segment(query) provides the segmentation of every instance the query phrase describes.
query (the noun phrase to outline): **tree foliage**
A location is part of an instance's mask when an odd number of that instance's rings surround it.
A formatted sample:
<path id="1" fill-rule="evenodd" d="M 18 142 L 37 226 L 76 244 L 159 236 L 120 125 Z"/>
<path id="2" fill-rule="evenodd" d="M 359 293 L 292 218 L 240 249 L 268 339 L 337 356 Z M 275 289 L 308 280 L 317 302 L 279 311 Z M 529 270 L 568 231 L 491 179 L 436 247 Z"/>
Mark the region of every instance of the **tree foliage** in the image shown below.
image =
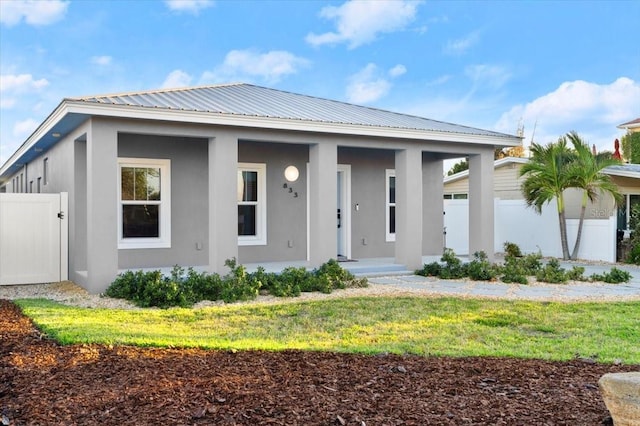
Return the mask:
<path id="1" fill-rule="evenodd" d="M 612 183 L 609 176 L 601 172 L 604 168 L 617 162 L 609 157 L 594 155 L 585 141 L 575 132 L 571 132 L 559 138 L 557 142 L 548 144 L 544 146 L 535 143 L 531 145 L 531 160 L 521 168 L 520 173 L 525 179 L 521 187 L 527 205 L 534 208 L 540 214 L 542 207 L 555 199 L 558 213 L 563 259 L 576 258 L 579 248 L 582 228 L 587 201 L 595 201 L 601 193 L 609 193 L 618 203 L 621 198 L 616 186 Z M 581 216 L 578 229 L 578 235 L 572 253 L 569 252 L 566 223 L 564 191 L 569 188 L 576 188 L 583 191 L 581 210 Z"/>
<path id="2" fill-rule="evenodd" d="M 635 164 L 640 164 L 640 132 L 636 132 L 632 133 L 628 133 L 621 138 L 622 153 L 626 161 Z"/>

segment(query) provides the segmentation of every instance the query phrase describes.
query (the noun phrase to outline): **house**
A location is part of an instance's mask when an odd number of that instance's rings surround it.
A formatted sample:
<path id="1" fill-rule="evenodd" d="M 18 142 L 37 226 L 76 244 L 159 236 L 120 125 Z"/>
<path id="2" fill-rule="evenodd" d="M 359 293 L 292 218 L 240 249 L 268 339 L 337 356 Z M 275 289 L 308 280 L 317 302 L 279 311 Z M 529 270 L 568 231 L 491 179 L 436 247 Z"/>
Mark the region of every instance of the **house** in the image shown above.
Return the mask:
<path id="1" fill-rule="evenodd" d="M 538 223 L 539 218 L 532 209 L 526 207 L 521 189 L 524 178 L 520 176 L 520 167 L 528 162 L 528 158 L 507 157 L 494 161 L 494 198 L 496 199 L 495 250 L 499 252 L 504 241 L 516 242 L 524 247 L 526 251 L 542 251 L 545 255 L 558 256 L 560 252 L 559 239 L 556 234 L 557 226 L 557 216 L 555 204 L 548 206 L 543 211 L 543 216 L 547 215 L 549 223 Z M 605 168 L 603 172 L 609 175 L 624 197 L 622 205 L 616 206 L 612 198 L 606 194 L 594 202 L 589 202 L 585 214 L 586 225 L 584 232 L 588 241 L 590 232 L 602 232 L 590 238 L 595 242 L 590 248 L 588 244 L 581 244 L 581 258 L 593 260 L 616 261 L 616 241 L 629 235 L 630 207 L 640 203 L 640 164 L 620 164 Z M 447 206 L 456 205 L 447 200 L 464 200 L 468 198 L 469 184 L 469 172 L 466 170 L 444 178 L 443 197 Z M 565 192 L 566 216 L 570 233 L 570 247 L 573 243 L 581 210 L 582 193 L 575 189 L 570 189 Z M 458 236 L 458 249 L 464 247 L 464 236 Z M 504 217 L 509 209 L 509 216 L 519 218 L 515 223 Z M 535 222 L 538 226 L 523 226 Z"/>
<path id="2" fill-rule="evenodd" d="M 631 133 L 640 132 L 640 117 L 635 119 L 628 122 L 623 123 L 617 126 L 617 128 L 621 129 L 625 129 L 628 133 Z"/>
<path id="3" fill-rule="evenodd" d="M 493 154 L 495 147 L 520 145 L 520 137 L 246 84 L 227 85 L 150 91 L 64 99 L 0 169 L 0 184 L 8 192 L 68 192 L 69 204 L 69 278 L 92 292 L 104 291 L 121 270 L 169 267 L 175 265 L 201 267 L 210 272 L 226 272 L 225 261 L 234 257 L 241 263 L 258 263 L 303 261 L 314 267 L 336 257 L 355 259 L 390 257 L 411 270 L 422 265 L 422 256 L 442 253 L 443 159 L 470 157 L 470 207 L 475 213 L 469 220 L 469 246 L 493 253 Z"/>

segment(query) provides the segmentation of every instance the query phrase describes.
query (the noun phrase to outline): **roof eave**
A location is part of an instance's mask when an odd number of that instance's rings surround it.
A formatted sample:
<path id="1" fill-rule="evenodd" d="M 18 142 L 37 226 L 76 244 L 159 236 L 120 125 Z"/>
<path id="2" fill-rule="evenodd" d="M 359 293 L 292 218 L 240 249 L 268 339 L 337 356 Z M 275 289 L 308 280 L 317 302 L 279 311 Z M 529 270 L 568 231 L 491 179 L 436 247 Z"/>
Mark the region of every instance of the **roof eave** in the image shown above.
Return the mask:
<path id="1" fill-rule="evenodd" d="M 8 159 L 0 168 L 0 176 L 4 176 L 7 171 L 12 167 L 16 165 L 17 161 L 24 155 L 42 138 L 51 131 L 52 128 L 69 113 L 64 99 L 41 124 L 36 129 L 25 141 Z"/>
<path id="2" fill-rule="evenodd" d="M 437 131 L 376 126 L 368 126 L 356 124 L 334 123 L 305 120 L 294 120 L 285 118 L 239 115 L 221 113 L 164 109 L 117 105 L 99 104 L 88 105 L 84 101 L 66 100 L 70 112 L 100 116 L 181 122 L 190 123 L 224 125 L 228 126 L 312 132 L 336 134 L 421 140 L 428 139 L 475 144 L 485 144 L 490 143 L 501 146 L 517 146 L 521 144 L 522 139 L 516 136 L 506 135 L 479 135 Z"/>

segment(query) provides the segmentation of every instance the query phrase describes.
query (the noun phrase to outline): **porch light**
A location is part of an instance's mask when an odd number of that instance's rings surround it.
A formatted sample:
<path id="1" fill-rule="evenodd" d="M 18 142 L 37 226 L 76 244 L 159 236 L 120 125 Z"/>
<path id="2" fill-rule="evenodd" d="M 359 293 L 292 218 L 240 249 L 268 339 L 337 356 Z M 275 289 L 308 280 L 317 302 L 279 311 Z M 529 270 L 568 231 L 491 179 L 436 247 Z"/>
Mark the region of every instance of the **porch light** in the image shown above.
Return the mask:
<path id="1" fill-rule="evenodd" d="M 60 133 L 56 132 L 55 132 L 51 134 L 54 138 L 58 138 L 62 135 Z"/>
<path id="2" fill-rule="evenodd" d="M 289 182 L 294 182 L 298 179 L 299 175 L 299 171 L 298 170 L 295 166 L 291 165 L 287 167 L 286 168 L 284 172 L 285 179 Z"/>

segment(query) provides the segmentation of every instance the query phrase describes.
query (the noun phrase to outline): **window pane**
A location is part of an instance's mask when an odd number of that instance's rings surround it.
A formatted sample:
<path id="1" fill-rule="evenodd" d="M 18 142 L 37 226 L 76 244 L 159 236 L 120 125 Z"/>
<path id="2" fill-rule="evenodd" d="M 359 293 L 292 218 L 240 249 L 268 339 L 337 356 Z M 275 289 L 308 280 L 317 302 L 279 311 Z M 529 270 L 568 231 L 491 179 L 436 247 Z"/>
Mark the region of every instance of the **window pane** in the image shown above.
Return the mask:
<path id="1" fill-rule="evenodd" d="M 256 236 L 256 205 L 238 205 L 238 236 Z"/>
<path id="2" fill-rule="evenodd" d="M 145 168 L 134 168 L 135 175 L 134 192 L 134 200 L 147 200 L 147 195 L 146 186 L 147 188 L 146 170 Z"/>
<path id="3" fill-rule="evenodd" d="M 393 234 L 394 232 L 395 234 L 395 206 L 390 206 L 389 209 L 389 232 Z"/>
<path id="4" fill-rule="evenodd" d="M 130 167 L 123 167 L 121 170 L 121 191 L 123 200 L 134 200 L 134 169 Z"/>
<path id="5" fill-rule="evenodd" d="M 390 178 L 389 176 L 389 202 L 391 203 L 395 203 L 395 177 L 391 176 Z"/>
<path id="6" fill-rule="evenodd" d="M 161 200 L 160 185 L 160 168 L 147 168 L 147 192 L 148 200 Z"/>
<path id="7" fill-rule="evenodd" d="M 243 181 L 243 192 L 242 201 L 257 201 L 257 192 L 258 190 L 257 185 L 257 181 L 258 173 L 255 171 L 242 171 Z"/>
<path id="8" fill-rule="evenodd" d="M 142 238 L 159 237 L 159 205 L 123 205 L 123 238 Z"/>
<path id="9" fill-rule="evenodd" d="M 467 194 L 453 194 L 453 199 L 466 199 L 468 198 Z"/>

